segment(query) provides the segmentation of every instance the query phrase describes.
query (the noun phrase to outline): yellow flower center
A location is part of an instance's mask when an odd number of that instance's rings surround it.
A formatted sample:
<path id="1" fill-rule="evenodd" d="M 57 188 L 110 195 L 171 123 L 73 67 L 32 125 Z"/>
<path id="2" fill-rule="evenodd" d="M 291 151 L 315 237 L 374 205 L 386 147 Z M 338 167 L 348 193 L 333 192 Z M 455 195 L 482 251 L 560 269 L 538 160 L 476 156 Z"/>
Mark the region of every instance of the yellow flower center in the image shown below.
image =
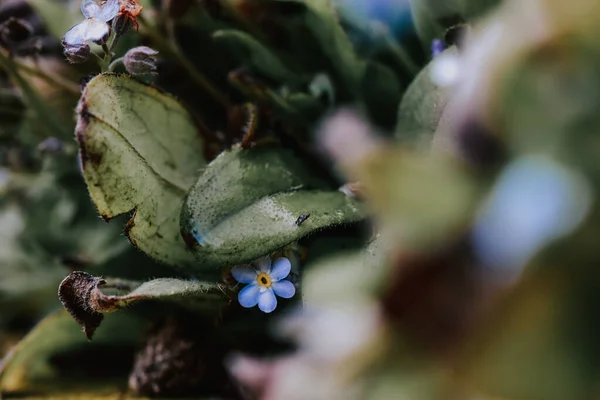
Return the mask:
<path id="1" fill-rule="evenodd" d="M 262 287 L 269 288 L 272 284 L 271 277 L 270 279 L 269 275 L 264 272 L 261 272 L 257 277 L 257 279 L 258 285 Z"/>

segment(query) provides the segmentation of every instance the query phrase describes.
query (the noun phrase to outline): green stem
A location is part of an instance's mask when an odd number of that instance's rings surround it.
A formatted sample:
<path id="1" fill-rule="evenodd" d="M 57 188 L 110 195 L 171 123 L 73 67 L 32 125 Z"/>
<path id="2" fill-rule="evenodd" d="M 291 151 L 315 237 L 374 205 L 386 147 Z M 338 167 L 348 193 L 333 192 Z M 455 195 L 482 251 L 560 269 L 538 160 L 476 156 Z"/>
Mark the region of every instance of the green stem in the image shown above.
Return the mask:
<path id="1" fill-rule="evenodd" d="M 114 70 L 119 64 L 123 64 L 124 58 L 125 57 L 119 57 L 111 62 L 108 67 L 108 71 L 111 72 L 115 71 Z"/>
<path id="2" fill-rule="evenodd" d="M 112 59 L 114 55 L 113 50 L 116 45 L 118 41 L 118 36 L 115 31 L 111 29 L 109 37 L 106 43 L 102 44 L 102 48 L 104 52 L 104 56 L 100 62 L 100 66 L 101 72 L 110 72 L 110 67 Z"/>
<path id="3" fill-rule="evenodd" d="M 186 71 L 194 82 L 216 100 L 219 104 L 228 109 L 230 106 L 228 99 L 216 88 L 208 80 L 191 62 L 180 50 L 176 44 L 167 40 L 159 33 L 140 15 L 138 18 L 139 23 L 144 27 L 146 31 L 145 33 L 165 52 L 176 60 Z"/>
<path id="4" fill-rule="evenodd" d="M 30 66 L 24 63 L 14 60 L 15 65 L 22 71 L 31 75 L 34 75 L 42 79 L 48 83 L 54 86 L 79 97 L 80 93 L 80 89 L 78 85 L 64 78 L 64 77 L 52 75 L 42 70 L 37 67 Z"/>
<path id="5" fill-rule="evenodd" d="M 65 124 L 59 120 L 55 111 L 50 108 L 37 92 L 20 73 L 18 66 L 14 61 L 2 52 L 0 52 L 0 65 L 6 72 L 11 79 L 21 90 L 26 99 L 28 104 L 34 111 L 39 119 L 44 122 L 51 135 L 58 137 L 68 137 L 70 133 L 66 128 Z"/>

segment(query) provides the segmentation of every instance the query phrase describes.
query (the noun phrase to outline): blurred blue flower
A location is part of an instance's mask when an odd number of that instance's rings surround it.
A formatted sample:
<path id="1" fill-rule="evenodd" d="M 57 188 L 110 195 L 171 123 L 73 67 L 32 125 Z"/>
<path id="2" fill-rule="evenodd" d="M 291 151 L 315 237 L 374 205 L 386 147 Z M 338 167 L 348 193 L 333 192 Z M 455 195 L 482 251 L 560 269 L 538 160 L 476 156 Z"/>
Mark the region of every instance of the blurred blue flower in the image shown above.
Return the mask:
<path id="1" fill-rule="evenodd" d="M 502 173 L 483 211 L 476 224 L 473 234 L 473 242 L 477 255 L 486 266 L 512 270 L 512 274 L 518 273 L 530 258 L 550 242 L 573 231 L 584 219 L 589 210 L 591 202 L 591 192 L 585 179 L 579 174 L 549 159 L 541 157 L 530 156 L 521 158 L 510 164 Z"/>
<path id="2" fill-rule="evenodd" d="M 409 0 L 336 0 L 334 2 L 340 11 L 348 18 L 356 22 L 361 21 L 364 23 L 368 21 L 377 21 L 384 25 L 393 35 L 401 35 L 410 29 L 411 25 L 411 14 Z"/>
<path id="3" fill-rule="evenodd" d="M 239 292 L 238 297 L 239 302 L 243 307 L 250 308 L 258 305 L 259 309 L 267 314 L 271 312 L 277 307 L 277 302 L 276 295 L 283 298 L 290 298 L 294 296 L 295 292 L 295 286 L 289 281 L 284 279 L 290 274 L 291 264 L 287 258 L 278 258 L 272 265 L 270 257 L 260 258 L 256 263 L 256 267 L 250 266 L 234 267 L 232 270 L 232 275 L 238 282 L 248 284 L 246 287 Z"/>
<path id="4" fill-rule="evenodd" d="M 436 39 L 432 42 L 431 47 L 431 52 L 433 57 L 434 57 L 442 53 L 446 48 L 446 46 L 443 41 L 439 39 Z"/>
<path id="5" fill-rule="evenodd" d="M 67 32 L 63 38 L 63 43 L 67 46 L 78 46 L 86 44 L 89 41 L 100 41 L 109 34 L 109 27 L 108 22 L 117 16 L 120 10 L 120 4 L 119 0 L 108 0 L 102 7 L 94 0 L 84 0 L 81 5 L 81 10 L 86 19 L 82 22 L 74 26 Z"/>

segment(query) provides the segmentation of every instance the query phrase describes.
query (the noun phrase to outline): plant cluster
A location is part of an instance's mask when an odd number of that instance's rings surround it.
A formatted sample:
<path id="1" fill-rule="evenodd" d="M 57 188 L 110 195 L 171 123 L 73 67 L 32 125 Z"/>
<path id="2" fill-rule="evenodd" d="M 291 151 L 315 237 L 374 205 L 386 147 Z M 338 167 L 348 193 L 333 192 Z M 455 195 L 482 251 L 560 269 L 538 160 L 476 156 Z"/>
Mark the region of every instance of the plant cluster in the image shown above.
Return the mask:
<path id="1" fill-rule="evenodd" d="M 598 397 L 595 317 L 600 279 L 596 280 L 598 209 L 595 199 L 600 177 L 595 133 L 600 126 L 600 3 L 594 0 L 369 0 L 10 0 L 0 5 L 0 351 L 0 396 L 24 398 L 202 398 L 288 400 L 385 399 L 577 399 Z"/>

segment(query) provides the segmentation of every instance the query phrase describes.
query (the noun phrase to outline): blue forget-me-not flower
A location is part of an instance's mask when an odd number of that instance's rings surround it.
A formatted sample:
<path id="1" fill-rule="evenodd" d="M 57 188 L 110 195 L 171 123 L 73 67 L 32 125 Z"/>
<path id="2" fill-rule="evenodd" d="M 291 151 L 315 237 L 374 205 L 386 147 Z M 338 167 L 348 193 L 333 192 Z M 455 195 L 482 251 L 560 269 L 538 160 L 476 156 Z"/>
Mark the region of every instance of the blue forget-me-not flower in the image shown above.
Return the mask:
<path id="1" fill-rule="evenodd" d="M 239 283 L 249 284 L 239 292 L 238 297 L 239 302 L 243 307 L 250 308 L 258 305 L 259 309 L 267 314 L 271 312 L 277 307 L 277 302 L 276 295 L 283 298 L 290 298 L 294 296 L 295 292 L 295 286 L 289 281 L 284 279 L 290 274 L 291 264 L 287 258 L 278 258 L 272 265 L 270 257 L 264 257 L 255 262 L 256 266 L 241 266 L 232 268 L 232 275 Z"/>

